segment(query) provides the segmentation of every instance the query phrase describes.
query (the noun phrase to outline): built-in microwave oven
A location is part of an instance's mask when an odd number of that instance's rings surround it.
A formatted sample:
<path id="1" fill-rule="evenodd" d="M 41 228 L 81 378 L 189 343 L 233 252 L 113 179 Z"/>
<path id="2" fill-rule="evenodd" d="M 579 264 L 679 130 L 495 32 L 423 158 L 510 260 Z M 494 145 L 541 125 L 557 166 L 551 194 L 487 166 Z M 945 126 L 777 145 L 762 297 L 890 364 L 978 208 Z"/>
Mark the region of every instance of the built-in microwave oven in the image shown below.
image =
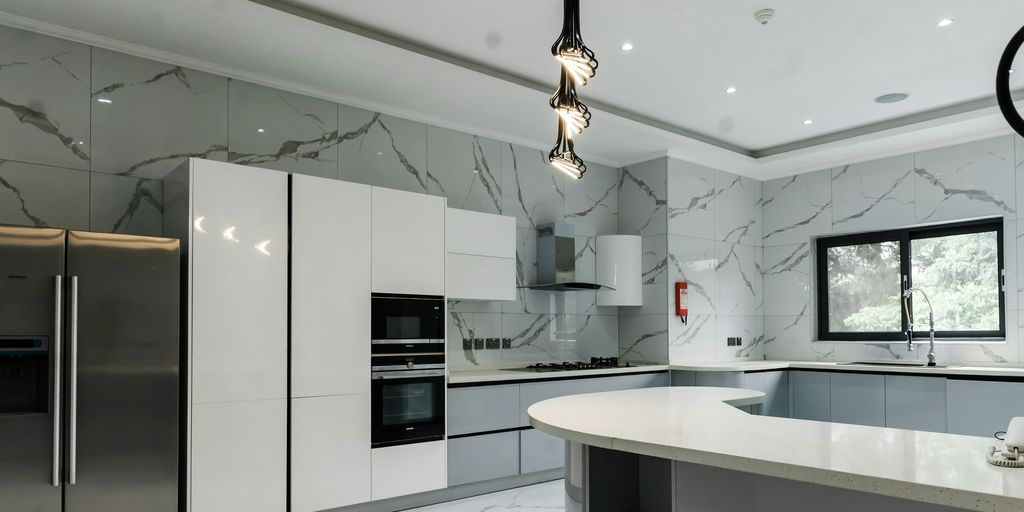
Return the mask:
<path id="1" fill-rule="evenodd" d="M 444 352 L 445 324 L 445 315 L 444 298 L 438 296 L 389 294 L 371 294 L 371 334 L 372 352 L 376 354 L 399 353 L 423 353 Z"/>

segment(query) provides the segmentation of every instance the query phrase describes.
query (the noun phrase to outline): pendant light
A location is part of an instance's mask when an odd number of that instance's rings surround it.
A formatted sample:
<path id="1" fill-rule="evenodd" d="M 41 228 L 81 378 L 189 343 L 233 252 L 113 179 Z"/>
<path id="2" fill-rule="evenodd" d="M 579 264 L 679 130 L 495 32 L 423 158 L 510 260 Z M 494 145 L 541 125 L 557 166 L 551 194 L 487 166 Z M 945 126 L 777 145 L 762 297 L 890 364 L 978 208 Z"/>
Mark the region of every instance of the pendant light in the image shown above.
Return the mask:
<path id="1" fill-rule="evenodd" d="M 1013 64 L 1017 54 L 1024 45 L 1024 26 L 1012 37 L 1002 55 L 997 69 L 996 90 L 997 103 L 1005 119 L 1017 133 L 1024 137 L 1024 119 L 1016 108 L 1010 86 L 1010 79 L 1013 72 Z"/>
<path id="2" fill-rule="evenodd" d="M 583 86 L 595 76 L 598 63 L 592 50 L 586 47 L 580 34 L 579 11 L 579 0 L 564 0 L 564 12 L 562 32 L 551 48 L 552 55 L 561 63 L 561 74 L 558 88 L 548 103 L 558 115 L 558 132 L 555 146 L 549 153 L 549 162 L 556 168 L 564 172 L 574 179 L 581 179 L 587 168 L 581 158 L 575 154 L 573 137 L 582 133 L 590 124 L 591 114 L 588 107 L 579 100 L 575 89 L 577 85 Z"/>

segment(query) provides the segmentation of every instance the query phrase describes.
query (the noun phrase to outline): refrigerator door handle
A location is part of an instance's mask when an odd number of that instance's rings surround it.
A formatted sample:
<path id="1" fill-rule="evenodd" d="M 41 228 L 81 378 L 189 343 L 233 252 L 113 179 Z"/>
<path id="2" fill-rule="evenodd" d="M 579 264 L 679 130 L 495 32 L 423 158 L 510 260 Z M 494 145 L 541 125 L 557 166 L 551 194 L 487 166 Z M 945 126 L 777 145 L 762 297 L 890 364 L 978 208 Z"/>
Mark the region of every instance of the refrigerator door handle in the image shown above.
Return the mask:
<path id="1" fill-rule="evenodd" d="M 61 377 L 62 369 L 61 354 L 63 319 L 63 281 L 61 275 L 56 275 L 55 279 L 54 292 L 55 292 L 54 311 L 53 364 L 53 414 L 52 465 L 52 485 L 58 488 L 61 484 L 60 466 L 61 460 L 61 438 L 60 434 L 61 428 Z"/>
<path id="2" fill-rule="evenodd" d="M 70 296 L 70 353 L 69 370 L 70 392 L 69 415 L 69 473 L 68 484 L 76 485 L 77 441 L 77 377 L 78 343 L 77 329 L 78 325 L 78 276 L 70 276 Z"/>

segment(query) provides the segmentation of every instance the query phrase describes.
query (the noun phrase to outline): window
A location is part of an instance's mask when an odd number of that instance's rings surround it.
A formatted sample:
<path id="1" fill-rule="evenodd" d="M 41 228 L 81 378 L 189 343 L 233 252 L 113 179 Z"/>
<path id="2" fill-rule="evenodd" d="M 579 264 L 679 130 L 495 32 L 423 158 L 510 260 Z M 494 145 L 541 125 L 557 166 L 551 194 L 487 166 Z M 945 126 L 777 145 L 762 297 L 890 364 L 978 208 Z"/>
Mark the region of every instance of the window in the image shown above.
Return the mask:
<path id="1" fill-rule="evenodd" d="M 817 241 L 817 286 L 820 341 L 905 341 L 908 324 L 902 291 L 911 288 L 919 289 L 906 302 L 912 315 L 914 338 L 927 338 L 929 310 L 925 295 L 930 299 L 934 314 L 936 338 L 1005 338 L 1005 328 L 1002 244 L 1003 236 L 1001 218 L 935 226 L 822 238 Z"/>

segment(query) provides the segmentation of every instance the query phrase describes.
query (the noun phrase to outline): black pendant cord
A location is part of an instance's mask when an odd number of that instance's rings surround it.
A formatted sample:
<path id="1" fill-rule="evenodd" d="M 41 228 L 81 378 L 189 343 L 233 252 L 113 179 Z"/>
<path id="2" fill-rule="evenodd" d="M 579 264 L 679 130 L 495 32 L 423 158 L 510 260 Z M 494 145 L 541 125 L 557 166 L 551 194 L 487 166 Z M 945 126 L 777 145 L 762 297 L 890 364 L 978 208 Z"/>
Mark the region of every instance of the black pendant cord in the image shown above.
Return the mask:
<path id="1" fill-rule="evenodd" d="M 1017 133 L 1024 137 L 1024 120 L 1014 104 L 1010 88 L 1010 78 L 1014 60 L 1019 51 L 1024 44 L 1024 26 L 1011 39 L 1000 60 L 997 71 L 996 84 L 996 96 L 999 107 L 1005 119 Z"/>

